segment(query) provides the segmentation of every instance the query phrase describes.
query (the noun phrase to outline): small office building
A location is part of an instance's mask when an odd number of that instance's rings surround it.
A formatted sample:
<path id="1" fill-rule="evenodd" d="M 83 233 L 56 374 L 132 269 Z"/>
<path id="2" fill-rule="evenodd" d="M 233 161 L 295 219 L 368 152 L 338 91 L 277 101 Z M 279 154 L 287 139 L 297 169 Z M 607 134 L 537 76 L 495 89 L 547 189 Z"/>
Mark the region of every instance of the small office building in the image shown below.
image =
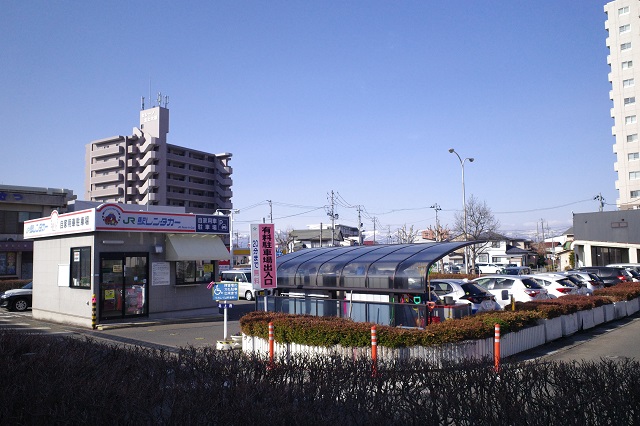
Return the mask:
<path id="1" fill-rule="evenodd" d="M 576 267 L 589 266 L 605 266 L 612 263 L 640 263 L 640 209 L 603 212 L 581 213 L 573 215 L 573 225 L 574 241 L 570 244 L 574 251 Z"/>
<path id="2" fill-rule="evenodd" d="M 229 217 L 221 215 L 204 215 L 171 211 L 148 210 L 154 207 L 120 204 L 102 204 L 94 208 L 83 209 L 63 214 L 53 211 L 50 216 L 26 221 L 24 228 L 24 238 L 34 242 L 33 298 L 33 318 L 90 327 L 94 324 L 137 317 L 152 317 L 157 314 L 181 314 L 187 311 L 207 310 L 215 307 L 209 284 L 219 273 L 218 261 L 230 259 L 230 254 L 222 239 L 229 236 Z M 94 299 L 96 311 L 94 320 L 93 307 Z"/>

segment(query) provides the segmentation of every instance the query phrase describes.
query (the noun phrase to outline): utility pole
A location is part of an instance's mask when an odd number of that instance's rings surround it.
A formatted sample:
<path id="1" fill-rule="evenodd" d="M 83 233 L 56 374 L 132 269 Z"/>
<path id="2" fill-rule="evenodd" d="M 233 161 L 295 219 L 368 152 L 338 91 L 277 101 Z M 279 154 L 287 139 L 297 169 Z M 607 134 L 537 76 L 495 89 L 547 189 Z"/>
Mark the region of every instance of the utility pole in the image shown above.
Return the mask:
<path id="1" fill-rule="evenodd" d="M 441 209 L 440 206 L 436 203 L 434 203 L 430 208 L 434 209 L 435 213 L 436 225 L 436 233 L 435 238 L 436 242 L 440 242 L 441 241 L 440 228 L 438 217 L 438 211 L 442 210 Z M 444 272 L 444 261 L 440 258 L 439 265 L 439 272 Z"/>
<path id="2" fill-rule="evenodd" d="M 361 210 L 362 210 L 360 205 L 357 206 L 358 216 L 358 245 L 362 245 L 362 225 L 363 225 L 361 221 Z"/>
<path id="3" fill-rule="evenodd" d="M 435 210 L 436 226 L 436 239 L 435 237 L 436 242 L 440 242 L 440 228 L 438 218 L 438 211 L 442 210 L 441 209 L 440 206 L 436 203 L 429 207 Z"/>
<path id="4" fill-rule="evenodd" d="M 602 212 L 605 201 L 600 192 L 599 194 L 594 197 L 594 201 L 595 200 L 599 202 L 599 211 Z"/>
<path id="5" fill-rule="evenodd" d="M 270 211 L 270 223 L 273 223 L 272 206 L 272 201 L 270 200 L 265 200 L 269 203 Z"/>
<path id="6" fill-rule="evenodd" d="M 376 243 L 376 217 L 374 217 L 373 220 L 373 245 L 377 244 Z"/>
<path id="7" fill-rule="evenodd" d="M 334 192 L 332 189 L 330 197 L 330 209 L 328 213 L 327 213 L 329 217 L 330 215 L 331 220 L 332 240 L 330 246 L 334 246 L 335 238 L 335 220 L 338 219 L 338 214 L 334 212 L 335 204 L 334 196 Z"/>

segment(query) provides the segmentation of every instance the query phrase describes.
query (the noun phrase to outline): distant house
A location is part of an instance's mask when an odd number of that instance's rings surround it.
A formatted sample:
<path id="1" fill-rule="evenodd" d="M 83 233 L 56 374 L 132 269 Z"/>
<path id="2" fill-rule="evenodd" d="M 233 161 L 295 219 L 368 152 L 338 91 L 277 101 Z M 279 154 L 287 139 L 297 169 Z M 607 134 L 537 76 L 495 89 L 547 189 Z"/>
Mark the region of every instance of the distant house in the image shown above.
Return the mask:
<path id="1" fill-rule="evenodd" d="M 478 250 L 476 254 L 476 263 L 483 263 L 514 264 L 520 266 L 525 266 L 531 264 L 536 264 L 538 255 L 531 247 L 531 241 L 521 238 L 512 238 L 496 233 L 490 233 L 485 236 L 484 240 L 488 241 L 485 245 Z"/>
<path id="2" fill-rule="evenodd" d="M 330 224 L 322 225 L 322 232 L 319 225 L 311 225 L 309 229 L 301 230 L 295 230 L 291 231 L 291 235 L 294 239 L 293 244 L 293 252 L 303 248 L 327 247 L 336 246 L 345 246 L 358 245 L 359 237 L 359 231 L 357 227 L 352 227 L 344 225 L 335 225 L 335 229 L 333 232 Z"/>
<path id="3" fill-rule="evenodd" d="M 293 252 L 304 248 L 326 247 L 339 246 L 344 240 L 342 233 L 337 230 L 334 232 L 330 229 L 323 228 L 322 230 L 318 229 L 296 230 L 291 231 L 291 235 L 293 239 Z"/>

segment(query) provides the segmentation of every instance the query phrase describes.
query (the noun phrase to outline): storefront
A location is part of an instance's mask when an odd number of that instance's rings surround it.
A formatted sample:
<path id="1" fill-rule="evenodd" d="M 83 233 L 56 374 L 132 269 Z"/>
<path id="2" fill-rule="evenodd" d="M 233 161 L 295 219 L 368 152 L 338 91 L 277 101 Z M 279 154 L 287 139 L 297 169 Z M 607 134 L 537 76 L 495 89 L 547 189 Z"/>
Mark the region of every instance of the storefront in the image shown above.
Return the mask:
<path id="1" fill-rule="evenodd" d="M 208 285 L 218 273 L 220 260 L 229 260 L 230 256 L 222 238 L 229 235 L 229 217 L 220 215 L 201 215 L 160 211 L 132 211 L 132 205 L 102 204 L 97 207 L 58 215 L 55 210 L 50 217 L 26 221 L 24 237 L 34 242 L 33 277 L 33 318 L 86 326 L 93 325 L 93 304 L 95 299 L 97 323 L 127 318 L 146 317 L 161 314 L 210 309 L 214 306 Z"/>

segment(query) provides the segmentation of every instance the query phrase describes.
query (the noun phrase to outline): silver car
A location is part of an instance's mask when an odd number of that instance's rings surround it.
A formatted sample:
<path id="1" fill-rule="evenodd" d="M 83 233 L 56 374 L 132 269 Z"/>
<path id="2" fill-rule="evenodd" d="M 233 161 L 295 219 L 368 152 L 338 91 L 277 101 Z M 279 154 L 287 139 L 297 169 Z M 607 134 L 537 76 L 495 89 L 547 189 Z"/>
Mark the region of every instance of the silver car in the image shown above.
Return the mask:
<path id="1" fill-rule="evenodd" d="M 496 297 L 496 300 L 502 309 L 511 303 L 512 297 L 514 301 L 526 302 L 534 300 L 540 300 L 549 299 L 548 291 L 531 278 L 521 276 L 501 275 L 490 275 L 472 280 L 478 284 Z"/>
<path id="2" fill-rule="evenodd" d="M 436 294 L 443 300 L 448 297 L 451 297 L 454 303 L 466 303 L 470 305 L 472 314 L 478 312 L 494 310 L 501 310 L 500 306 L 496 301 L 494 296 L 476 284 L 468 281 L 455 279 L 436 279 L 430 281 L 431 286 Z"/>

